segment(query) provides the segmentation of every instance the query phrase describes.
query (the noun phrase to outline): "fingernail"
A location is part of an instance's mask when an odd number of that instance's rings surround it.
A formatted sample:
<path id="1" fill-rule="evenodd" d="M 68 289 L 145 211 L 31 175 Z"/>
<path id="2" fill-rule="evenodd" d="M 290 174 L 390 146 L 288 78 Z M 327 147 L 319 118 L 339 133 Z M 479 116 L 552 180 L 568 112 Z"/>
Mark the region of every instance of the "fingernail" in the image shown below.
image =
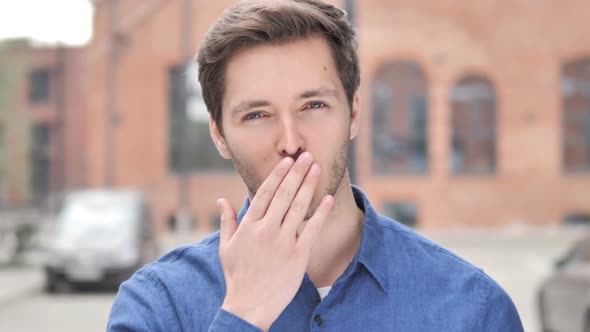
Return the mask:
<path id="1" fill-rule="evenodd" d="M 291 164 L 292 160 L 293 159 L 289 157 L 285 157 L 287 158 L 283 158 L 280 162 L 280 165 L 283 167 L 285 167 Z"/>
<path id="2" fill-rule="evenodd" d="M 298 160 L 302 160 L 300 161 L 304 162 L 308 160 L 313 160 L 312 154 L 308 152 L 304 152 L 299 156 Z"/>
<path id="3" fill-rule="evenodd" d="M 312 165 L 310 169 L 310 173 L 311 175 L 315 175 L 320 174 L 321 170 L 320 166 L 316 163 L 312 164 Z"/>

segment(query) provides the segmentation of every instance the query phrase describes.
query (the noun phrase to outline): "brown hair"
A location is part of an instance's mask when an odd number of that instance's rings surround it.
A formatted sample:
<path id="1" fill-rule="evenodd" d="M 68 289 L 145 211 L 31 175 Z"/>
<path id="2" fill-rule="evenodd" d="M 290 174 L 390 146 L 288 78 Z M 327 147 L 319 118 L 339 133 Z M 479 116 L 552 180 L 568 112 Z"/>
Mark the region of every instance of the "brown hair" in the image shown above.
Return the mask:
<path id="1" fill-rule="evenodd" d="M 221 119 L 222 100 L 224 92 L 225 64 L 236 50 L 266 43 L 279 43 L 293 40 L 317 33 L 323 35 L 329 43 L 340 79 L 345 90 L 349 105 L 352 105 L 353 97 L 360 83 L 359 65 L 356 50 L 357 46 L 354 29 L 346 17 L 346 12 L 331 5 L 318 0 L 260 0 L 256 1 L 241 1 L 228 8 L 220 19 L 209 29 L 200 47 L 197 57 L 199 68 L 199 80 L 202 86 L 203 98 L 212 117 L 222 134 Z"/>

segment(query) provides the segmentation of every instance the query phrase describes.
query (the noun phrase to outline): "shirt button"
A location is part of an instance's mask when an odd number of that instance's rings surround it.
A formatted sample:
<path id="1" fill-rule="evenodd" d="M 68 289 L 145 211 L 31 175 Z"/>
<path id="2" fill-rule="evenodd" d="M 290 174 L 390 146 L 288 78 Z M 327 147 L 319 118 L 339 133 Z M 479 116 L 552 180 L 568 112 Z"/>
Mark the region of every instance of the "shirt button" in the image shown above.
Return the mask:
<path id="1" fill-rule="evenodd" d="M 316 315 L 314 319 L 316 324 L 319 326 L 321 326 L 323 323 L 323 319 L 320 315 Z"/>

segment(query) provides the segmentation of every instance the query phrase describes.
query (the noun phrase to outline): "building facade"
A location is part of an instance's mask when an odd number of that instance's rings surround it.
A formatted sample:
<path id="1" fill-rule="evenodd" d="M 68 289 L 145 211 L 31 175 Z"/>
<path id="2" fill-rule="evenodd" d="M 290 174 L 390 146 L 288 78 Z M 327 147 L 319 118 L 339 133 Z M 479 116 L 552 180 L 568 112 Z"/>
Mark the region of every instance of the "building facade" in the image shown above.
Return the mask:
<path id="1" fill-rule="evenodd" d="M 425 228 L 484 227 L 517 223 L 548 225 L 590 217 L 590 39 L 582 37 L 590 27 L 585 13 L 590 12 L 590 1 L 454 1 L 358 0 L 353 15 L 358 30 L 361 71 L 361 130 L 354 147 L 355 182 L 362 187 L 379 210 L 404 222 Z M 230 164 L 218 158 L 208 135 L 206 114 L 194 88 L 186 90 L 183 86 L 192 77 L 186 65 L 194 55 L 206 30 L 232 1 L 179 0 L 169 1 L 149 0 L 95 1 L 94 37 L 84 51 L 84 111 L 82 143 L 85 150 L 81 184 L 91 187 L 136 187 L 145 191 L 152 202 L 159 231 L 171 228 L 180 206 L 194 218 L 193 228 L 206 232 L 216 228 L 217 212 L 214 204 L 218 197 L 228 197 L 238 209 L 247 192 Z M 192 102 L 187 109 L 183 101 L 187 95 Z M 346 1 L 331 1 L 342 7 Z"/>
<path id="2" fill-rule="evenodd" d="M 0 208 L 19 208 L 33 205 L 40 206 L 47 202 L 52 193 L 60 192 L 68 188 L 80 188 L 86 186 L 85 175 L 84 113 L 85 109 L 84 86 L 85 71 L 83 49 L 59 47 L 43 47 L 33 46 L 28 40 L 11 40 L 0 43 L 0 67 L 3 93 L 0 99 Z"/>

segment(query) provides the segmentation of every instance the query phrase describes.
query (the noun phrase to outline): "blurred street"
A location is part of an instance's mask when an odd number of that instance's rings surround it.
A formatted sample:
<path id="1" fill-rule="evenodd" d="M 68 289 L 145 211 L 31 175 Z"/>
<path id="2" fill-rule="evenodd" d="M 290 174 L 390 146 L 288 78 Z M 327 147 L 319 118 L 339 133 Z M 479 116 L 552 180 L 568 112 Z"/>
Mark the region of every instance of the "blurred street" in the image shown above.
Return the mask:
<path id="1" fill-rule="evenodd" d="M 462 231 L 428 232 L 426 235 L 482 268 L 491 276 L 510 294 L 518 309 L 526 331 L 539 331 L 535 300 L 536 290 L 543 279 L 552 269 L 553 263 L 584 230 L 579 228 L 557 230 L 553 229 L 524 229 L 512 228 L 498 231 Z M 22 266 L 20 267 L 0 268 L 0 331 L 64 331 L 104 331 L 111 305 L 115 295 L 114 290 L 94 289 L 84 289 L 69 293 L 57 295 L 48 295 L 42 291 L 43 275 L 39 268 Z M 162 248 L 166 250 L 176 245 L 189 242 L 193 236 L 169 237 L 163 239 Z"/>
<path id="2" fill-rule="evenodd" d="M 32 288 L 36 290 L 22 294 L 23 298 L 0 305 L 0 330 L 5 331 L 104 331 L 111 303 L 115 295 L 115 292 L 106 292 L 85 290 L 71 294 L 57 295 L 49 295 L 40 291 L 39 284 L 35 284 Z"/>

